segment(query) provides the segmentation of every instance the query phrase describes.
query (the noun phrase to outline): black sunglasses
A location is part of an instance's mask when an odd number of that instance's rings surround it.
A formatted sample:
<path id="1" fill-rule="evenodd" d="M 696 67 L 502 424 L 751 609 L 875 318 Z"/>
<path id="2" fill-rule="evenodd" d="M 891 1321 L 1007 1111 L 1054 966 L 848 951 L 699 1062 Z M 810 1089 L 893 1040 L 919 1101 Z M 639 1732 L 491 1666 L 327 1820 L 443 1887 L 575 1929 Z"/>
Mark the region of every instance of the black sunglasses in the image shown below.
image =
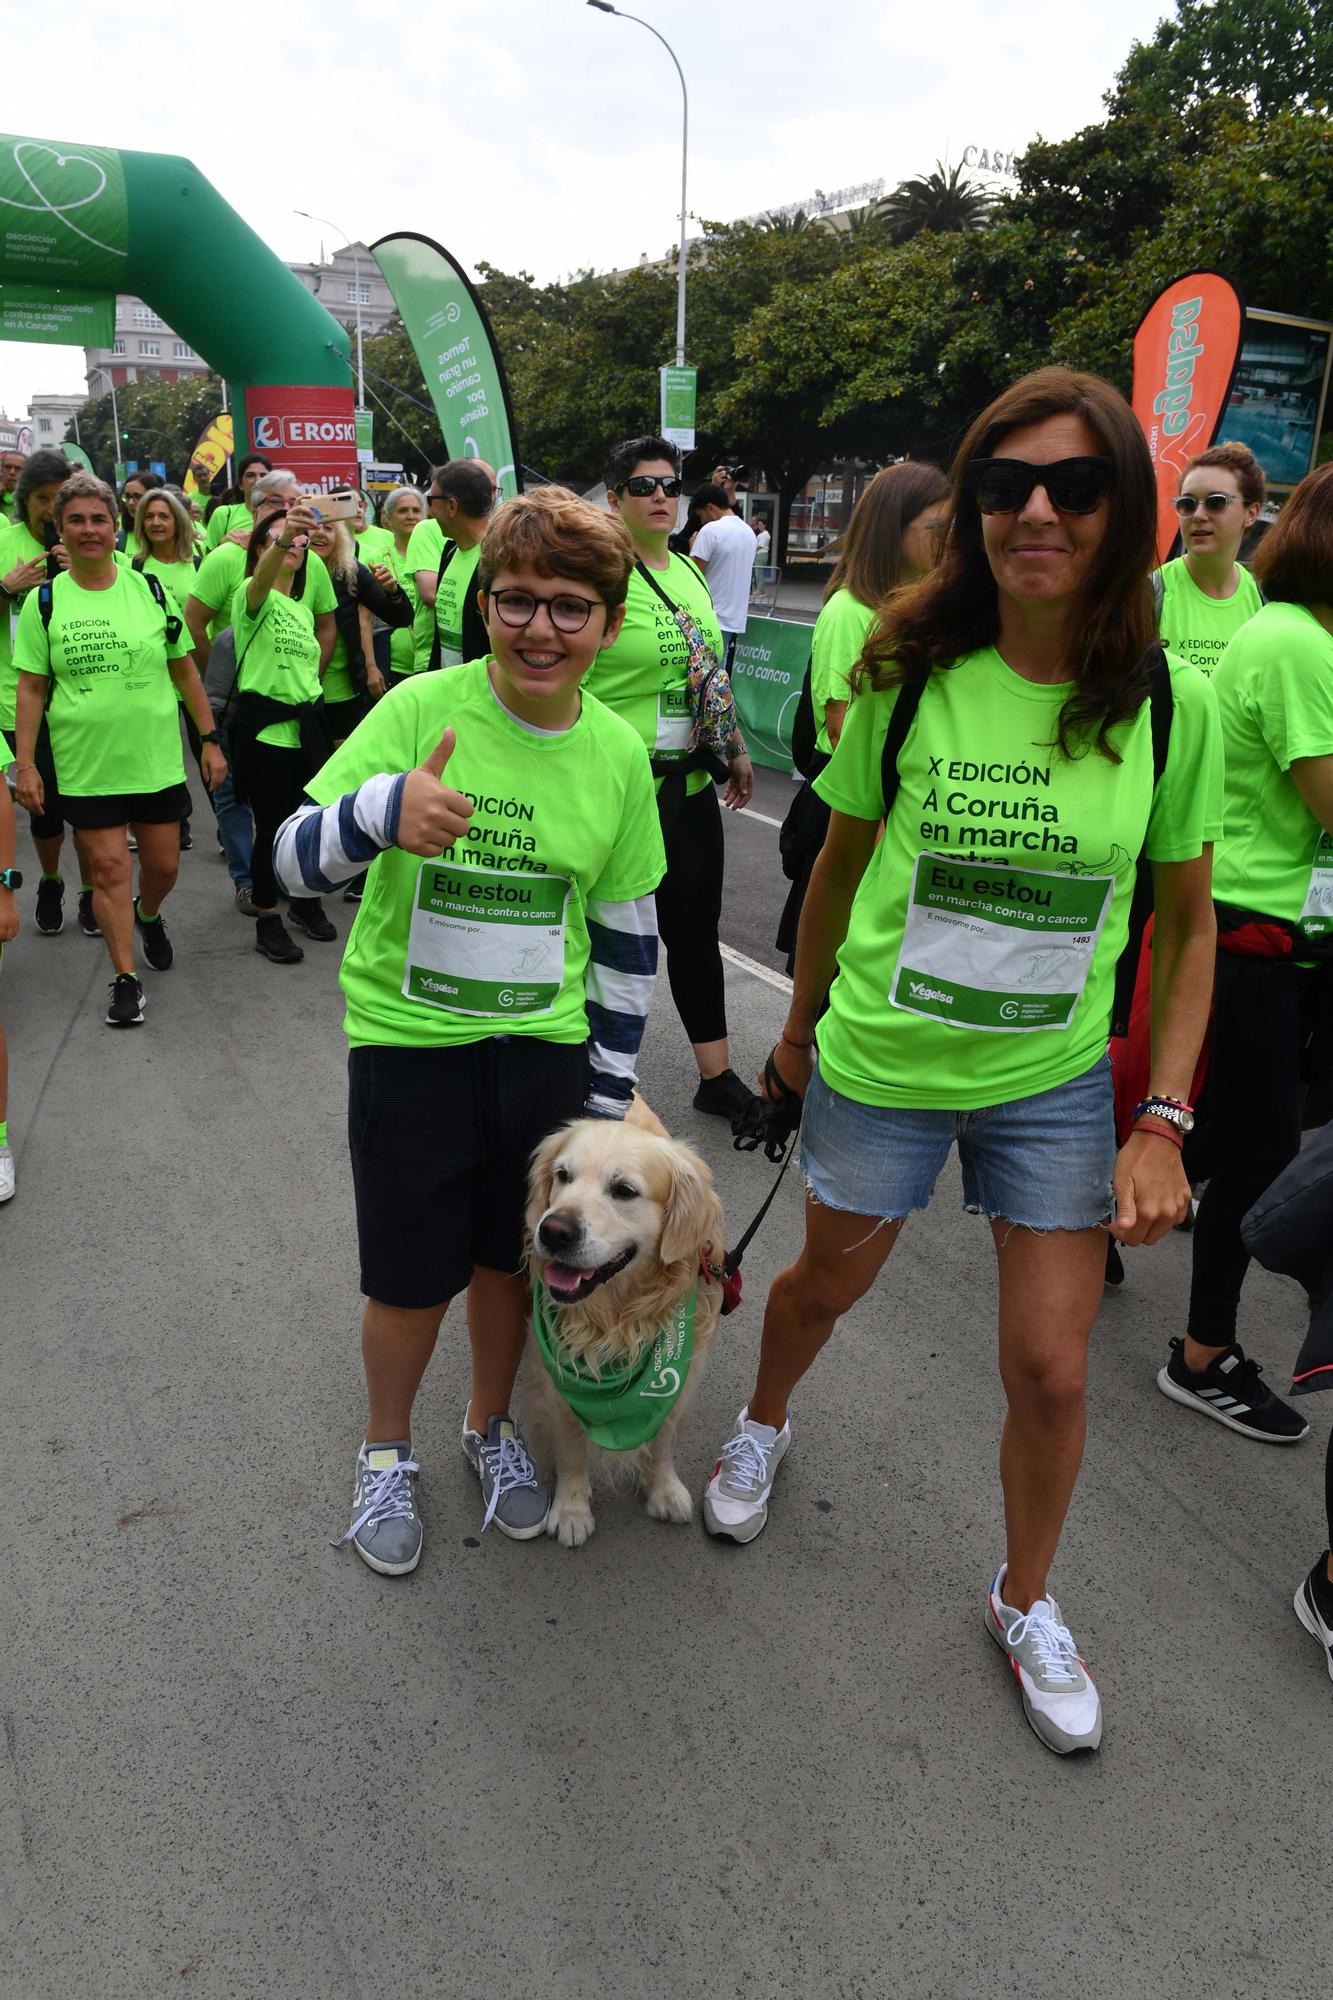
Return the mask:
<path id="1" fill-rule="evenodd" d="M 1201 499 L 1196 495 L 1183 494 L 1176 497 L 1172 504 L 1177 516 L 1182 519 L 1192 518 L 1201 506 L 1211 515 L 1221 516 L 1233 502 L 1240 502 L 1241 496 L 1212 491 Z"/>
<path id="2" fill-rule="evenodd" d="M 682 480 L 678 477 L 667 478 L 658 476 L 636 475 L 626 480 L 619 490 L 637 498 L 651 497 L 659 486 L 666 498 L 677 498 L 682 490 Z"/>
<path id="3" fill-rule="evenodd" d="M 968 478 L 983 514 L 1013 514 L 1023 507 L 1039 484 L 1044 489 L 1052 506 L 1064 514 L 1091 514 L 1111 488 L 1114 462 L 1107 456 L 1078 456 L 1046 464 L 1032 464 L 1016 458 L 974 458 L 968 469 Z"/>

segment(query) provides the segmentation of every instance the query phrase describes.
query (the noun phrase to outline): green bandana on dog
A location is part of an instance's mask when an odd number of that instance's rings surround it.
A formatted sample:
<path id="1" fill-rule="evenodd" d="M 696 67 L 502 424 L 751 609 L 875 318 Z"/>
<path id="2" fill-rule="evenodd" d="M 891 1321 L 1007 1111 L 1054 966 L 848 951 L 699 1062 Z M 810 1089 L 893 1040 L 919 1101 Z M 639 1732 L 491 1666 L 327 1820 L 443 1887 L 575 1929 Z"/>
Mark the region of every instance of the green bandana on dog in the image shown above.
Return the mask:
<path id="1" fill-rule="evenodd" d="M 580 1361 L 560 1352 L 552 1319 L 552 1301 L 543 1282 L 534 1288 L 533 1312 L 535 1337 L 542 1362 L 558 1392 L 594 1444 L 613 1451 L 631 1451 L 653 1439 L 683 1390 L 691 1360 L 697 1303 L 697 1283 L 650 1346 L 629 1367 L 594 1376 Z"/>

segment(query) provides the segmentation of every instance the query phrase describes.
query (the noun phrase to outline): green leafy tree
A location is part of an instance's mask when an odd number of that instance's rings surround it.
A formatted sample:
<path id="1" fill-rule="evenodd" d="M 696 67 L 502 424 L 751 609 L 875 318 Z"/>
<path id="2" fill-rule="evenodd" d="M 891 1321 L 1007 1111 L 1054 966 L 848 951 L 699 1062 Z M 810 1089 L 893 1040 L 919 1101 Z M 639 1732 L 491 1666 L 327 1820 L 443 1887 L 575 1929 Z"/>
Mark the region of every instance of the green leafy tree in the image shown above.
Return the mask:
<path id="1" fill-rule="evenodd" d="M 216 375 L 194 375 L 169 384 L 159 378 L 131 384 L 116 391 L 115 400 L 120 436 L 114 423 L 111 393 L 88 399 L 78 413 L 79 441 L 101 476 L 111 481 L 116 462 L 134 459 L 144 466 L 154 459 L 166 463 L 168 479 L 179 484 L 188 469 L 191 453 L 200 434 L 223 408 L 223 387 Z M 67 434 L 73 439 L 73 424 Z"/>
<path id="2" fill-rule="evenodd" d="M 962 166 L 947 169 L 938 160 L 932 173 L 903 181 L 880 205 L 879 213 L 891 241 L 902 244 L 924 230 L 944 235 L 986 226 L 994 198 L 979 184 L 965 177 Z"/>
<path id="3" fill-rule="evenodd" d="M 1240 100 L 1260 118 L 1295 108 L 1327 108 L 1333 100 L 1333 11 L 1326 0 L 1177 0 L 1175 18 L 1161 21 L 1150 41 L 1135 43 L 1106 101 L 1114 119 L 1135 108 L 1169 120 L 1193 107 L 1227 97 Z"/>

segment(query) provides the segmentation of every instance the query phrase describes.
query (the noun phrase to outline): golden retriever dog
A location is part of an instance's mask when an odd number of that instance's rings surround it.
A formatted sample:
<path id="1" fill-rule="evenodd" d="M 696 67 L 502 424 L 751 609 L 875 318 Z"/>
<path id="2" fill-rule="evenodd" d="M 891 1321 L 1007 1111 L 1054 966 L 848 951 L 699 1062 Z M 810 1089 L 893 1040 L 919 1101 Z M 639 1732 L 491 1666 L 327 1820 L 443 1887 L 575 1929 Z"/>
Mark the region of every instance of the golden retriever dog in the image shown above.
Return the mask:
<path id="1" fill-rule="evenodd" d="M 526 1216 L 529 1273 L 549 1304 L 546 1319 L 556 1357 L 600 1381 L 607 1370 L 614 1379 L 659 1346 L 694 1287 L 698 1287 L 691 1356 L 682 1389 L 653 1437 L 639 1448 L 611 1453 L 612 1462 L 633 1461 L 652 1518 L 683 1524 L 693 1518 L 691 1496 L 675 1471 L 672 1450 L 690 1409 L 717 1326 L 722 1298 L 721 1281 L 701 1276 L 701 1260 L 719 1271 L 724 1258 L 722 1209 L 707 1165 L 690 1147 L 673 1139 L 638 1099 L 625 1123 L 581 1119 L 551 1134 L 533 1156 Z M 586 1543 L 594 1528 L 591 1493 L 592 1440 L 545 1367 L 533 1334 L 525 1367 L 524 1427 L 537 1455 L 556 1475 L 547 1531 L 570 1549 Z M 678 1379 L 678 1370 L 663 1367 L 643 1380 Z"/>

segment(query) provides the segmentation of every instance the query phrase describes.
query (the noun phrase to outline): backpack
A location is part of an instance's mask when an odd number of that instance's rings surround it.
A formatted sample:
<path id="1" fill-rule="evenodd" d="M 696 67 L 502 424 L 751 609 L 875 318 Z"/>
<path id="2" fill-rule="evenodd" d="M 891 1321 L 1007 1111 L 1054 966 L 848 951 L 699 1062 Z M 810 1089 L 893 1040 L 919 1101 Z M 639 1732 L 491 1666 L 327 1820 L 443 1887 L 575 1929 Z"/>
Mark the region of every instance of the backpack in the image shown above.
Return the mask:
<path id="1" fill-rule="evenodd" d="M 136 562 L 133 566 L 148 588 L 159 609 L 163 612 L 165 636 L 169 644 L 174 644 L 181 636 L 183 621 L 174 610 L 169 609 L 164 589 L 157 577 L 143 571 Z M 39 585 L 39 610 L 44 629 L 49 633 L 53 609 L 53 579 L 47 578 Z"/>
<path id="2" fill-rule="evenodd" d="M 791 756 L 794 769 L 809 782 L 815 774 L 811 767 L 817 755 L 817 738 L 812 695 L 812 659 L 806 667 L 793 720 L 791 736 Z"/>
<path id="3" fill-rule="evenodd" d="M 1142 851 L 1137 859 L 1126 944 L 1117 964 L 1110 1030 L 1111 1037 L 1127 1036 L 1144 929 L 1154 907 L 1151 865 Z M 1157 643 L 1144 658 L 1148 674 L 1154 793 L 1167 764 L 1174 707 L 1169 664 L 1163 648 Z M 886 822 L 901 784 L 898 762 L 916 716 L 924 684 L 900 687 L 886 735 L 881 761 L 881 786 Z"/>
<path id="4" fill-rule="evenodd" d="M 470 593 L 463 607 L 462 622 L 464 660 L 484 657 L 489 651 L 489 638 L 473 597 Z M 440 668 L 442 648 L 436 609 L 432 607 L 433 626 L 432 645 L 427 671 L 435 671 Z M 442 551 L 436 578 L 437 599 L 439 585 L 453 558 L 459 552 L 457 543 L 446 539 Z"/>

